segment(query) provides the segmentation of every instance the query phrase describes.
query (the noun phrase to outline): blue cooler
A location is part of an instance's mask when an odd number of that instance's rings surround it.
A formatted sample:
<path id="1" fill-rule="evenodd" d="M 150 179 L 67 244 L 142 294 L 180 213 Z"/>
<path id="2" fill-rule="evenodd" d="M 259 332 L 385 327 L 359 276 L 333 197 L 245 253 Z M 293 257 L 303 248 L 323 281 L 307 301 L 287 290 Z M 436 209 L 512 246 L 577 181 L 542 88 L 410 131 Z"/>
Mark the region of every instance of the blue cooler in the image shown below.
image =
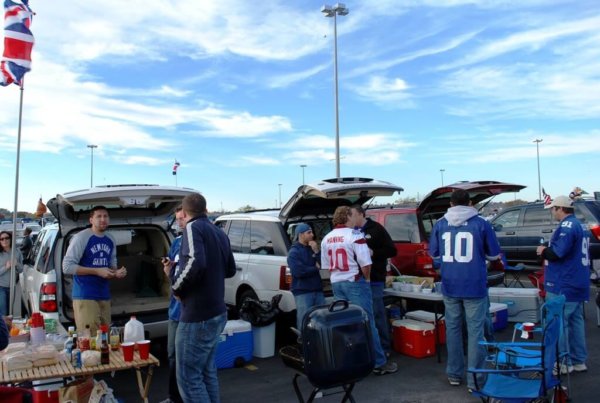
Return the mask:
<path id="1" fill-rule="evenodd" d="M 218 342 L 215 361 L 218 369 L 223 369 L 227 368 L 240 367 L 251 360 L 253 355 L 253 341 L 251 324 L 243 320 L 228 320 Z"/>
<path id="2" fill-rule="evenodd" d="M 503 329 L 507 327 L 508 323 L 508 305 L 503 303 L 498 303 L 490 302 L 490 312 L 492 316 L 492 320 L 493 326 L 494 331 L 498 331 Z"/>

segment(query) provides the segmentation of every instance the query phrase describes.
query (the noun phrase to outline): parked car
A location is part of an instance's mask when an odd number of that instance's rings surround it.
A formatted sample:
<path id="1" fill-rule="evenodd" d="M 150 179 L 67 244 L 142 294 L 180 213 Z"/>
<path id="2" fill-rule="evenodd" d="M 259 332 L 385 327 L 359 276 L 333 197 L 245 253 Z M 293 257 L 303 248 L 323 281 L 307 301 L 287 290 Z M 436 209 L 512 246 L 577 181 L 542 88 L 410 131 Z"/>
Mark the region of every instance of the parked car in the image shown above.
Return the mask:
<path id="1" fill-rule="evenodd" d="M 257 298 L 261 300 L 269 300 L 276 294 L 283 294 L 279 307 L 284 312 L 291 312 L 295 310 L 293 295 L 290 291 L 291 275 L 287 263 L 287 254 L 292 241 L 295 226 L 301 222 L 308 223 L 314 231 L 315 239 L 320 240 L 332 229 L 331 219 L 336 208 L 343 205 L 363 204 L 377 196 L 389 196 L 404 189 L 391 183 L 365 178 L 342 178 L 325 180 L 315 184 L 302 185 L 287 203 L 279 210 L 224 215 L 217 218 L 215 223 L 226 232 L 230 240 L 237 267 L 237 275 L 225 281 L 225 300 L 227 304 L 240 307 L 245 298 Z M 330 289 L 329 272 L 321 271 L 326 290 Z"/>
<path id="2" fill-rule="evenodd" d="M 30 314 L 37 311 L 42 313 L 45 318 L 53 318 L 65 324 L 74 323 L 71 294 L 73 277 L 62 273 L 62 262 L 70 241 L 75 234 L 89 226 L 89 212 L 94 205 L 104 205 L 109 210 L 110 222 L 108 230 L 116 240 L 118 267 L 125 266 L 128 270 L 128 276 L 121 280 L 110 282 L 112 319 L 116 325 L 123 325 L 133 313 L 143 323 L 150 337 L 166 336 L 167 327 L 167 311 L 171 286 L 162 269 L 161 257 L 167 254 L 173 237 L 164 219 L 173 213 L 175 208 L 192 189 L 151 185 L 116 185 L 112 186 L 99 186 L 91 189 L 61 194 L 48 201 L 47 206 L 59 222 L 42 228 L 31 252 L 32 263 L 25 264 L 20 279 L 23 308 Z"/>
<path id="3" fill-rule="evenodd" d="M 491 221 L 501 246 L 509 264 L 514 265 L 521 263 L 538 268 L 541 263 L 536 253 L 536 249 L 542 241 L 547 244 L 559 224 L 553 217 L 549 209 L 544 209 L 543 202 L 535 202 L 506 208 Z M 600 272 L 600 200 L 592 199 L 579 199 L 574 202 L 575 215 L 586 229 L 591 233 L 589 250 L 591 262 L 591 269 L 595 272 Z"/>
<path id="4" fill-rule="evenodd" d="M 476 181 L 474 182 L 460 182 L 437 188 L 430 193 L 415 207 L 403 207 L 373 208 L 366 211 L 367 216 L 383 225 L 390 235 L 395 244 L 397 251 L 397 255 L 391 259 L 392 264 L 403 274 L 408 275 L 435 277 L 436 281 L 440 278 L 439 271 L 433 267 L 433 261 L 428 252 L 430 234 L 434 225 L 438 219 L 442 217 L 450 206 L 450 196 L 454 190 L 462 189 L 468 192 L 475 207 L 483 208 L 482 203 L 491 201 L 493 197 L 499 194 L 509 192 L 517 192 L 526 186 L 493 181 Z"/>

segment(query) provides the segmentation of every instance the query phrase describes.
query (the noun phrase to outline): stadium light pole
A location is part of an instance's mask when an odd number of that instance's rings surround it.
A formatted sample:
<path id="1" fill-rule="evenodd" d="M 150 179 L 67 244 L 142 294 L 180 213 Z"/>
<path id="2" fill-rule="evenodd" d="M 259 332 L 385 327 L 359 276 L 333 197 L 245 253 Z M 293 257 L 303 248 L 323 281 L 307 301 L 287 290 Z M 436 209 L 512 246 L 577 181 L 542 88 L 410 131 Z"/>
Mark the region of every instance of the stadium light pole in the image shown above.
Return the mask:
<path id="1" fill-rule="evenodd" d="M 344 16 L 349 13 L 349 9 L 342 3 L 337 3 L 333 6 L 325 5 L 322 6 L 321 11 L 325 17 L 333 17 L 334 25 L 334 81 L 335 125 L 335 141 L 336 163 L 336 178 L 340 179 L 340 150 L 339 127 L 339 110 L 338 87 L 337 49 L 337 15 Z"/>
<path id="2" fill-rule="evenodd" d="M 305 182 L 305 169 L 307 166 L 306 164 L 303 164 L 299 166 L 302 168 L 302 183 L 304 186 Z"/>
<path id="3" fill-rule="evenodd" d="M 444 186 L 444 175 L 445 169 L 440 169 L 441 177 L 441 185 Z"/>
<path id="4" fill-rule="evenodd" d="M 536 143 L 537 159 L 537 164 L 538 184 L 538 200 L 542 200 L 541 183 L 540 167 L 539 150 L 539 143 L 543 141 L 543 139 L 537 139 L 532 142 Z"/>
<path id="5" fill-rule="evenodd" d="M 90 182 L 90 188 L 94 187 L 93 186 L 93 177 L 94 159 L 94 149 L 98 147 L 97 145 L 92 144 L 88 144 L 87 147 L 90 148 L 91 152 L 91 163 Z"/>
<path id="6" fill-rule="evenodd" d="M 281 194 L 281 190 L 282 184 L 280 184 L 282 183 L 278 184 L 279 196 L 279 207 L 280 209 L 282 205 Z"/>

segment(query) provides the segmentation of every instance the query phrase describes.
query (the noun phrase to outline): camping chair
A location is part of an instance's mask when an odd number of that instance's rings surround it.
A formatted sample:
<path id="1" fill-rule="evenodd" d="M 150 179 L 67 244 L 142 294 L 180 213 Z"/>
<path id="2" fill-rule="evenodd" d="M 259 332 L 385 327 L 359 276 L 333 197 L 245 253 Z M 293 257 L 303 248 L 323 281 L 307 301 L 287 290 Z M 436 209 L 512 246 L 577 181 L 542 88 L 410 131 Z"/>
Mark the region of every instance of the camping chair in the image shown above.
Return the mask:
<path id="1" fill-rule="evenodd" d="M 555 397 L 564 397 L 564 391 L 561 385 L 560 374 L 554 375 L 553 370 L 559 363 L 559 340 L 562 324 L 561 318 L 557 315 L 548 318 L 544 323 L 542 343 L 507 343 L 517 347 L 533 348 L 536 344 L 539 350 L 540 361 L 538 366 L 520 368 L 495 368 L 491 369 L 481 368 L 469 368 L 468 371 L 474 378 L 475 387 L 472 391 L 473 395 L 481 398 L 483 402 L 488 402 L 492 399 L 498 399 L 507 402 L 526 402 L 548 397 L 549 392 L 553 391 Z M 477 380 L 477 374 L 486 378 L 483 382 Z M 501 345 L 504 343 L 496 343 Z"/>
<path id="2" fill-rule="evenodd" d="M 506 264 L 504 268 L 506 274 L 510 273 L 512 279 L 508 279 L 508 276 L 505 276 L 504 283 L 505 287 L 509 287 L 516 286 L 518 283 L 521 288 L 524 288 L 525 286 L 521 280 L 520 277 L 522 273 L 526 267 L 523 263 L 519 263 L 515 266 L 510 266 Z"/>

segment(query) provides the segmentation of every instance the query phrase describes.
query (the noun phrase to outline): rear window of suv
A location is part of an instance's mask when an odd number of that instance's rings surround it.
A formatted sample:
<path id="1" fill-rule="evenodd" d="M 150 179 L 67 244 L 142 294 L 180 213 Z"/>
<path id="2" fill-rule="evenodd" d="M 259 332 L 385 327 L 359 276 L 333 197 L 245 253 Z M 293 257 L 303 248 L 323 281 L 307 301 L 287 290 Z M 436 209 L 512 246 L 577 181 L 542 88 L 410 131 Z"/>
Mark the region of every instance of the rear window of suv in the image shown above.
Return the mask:
<path id="1" fill-rule="evenodd" d="M 394 242 L 409 242 L 416 243 L 420 242 L 419 232 L 417 218 L 415 214 L 389 214 L 385 216 L 385 221 L 384 225 Z"/>

